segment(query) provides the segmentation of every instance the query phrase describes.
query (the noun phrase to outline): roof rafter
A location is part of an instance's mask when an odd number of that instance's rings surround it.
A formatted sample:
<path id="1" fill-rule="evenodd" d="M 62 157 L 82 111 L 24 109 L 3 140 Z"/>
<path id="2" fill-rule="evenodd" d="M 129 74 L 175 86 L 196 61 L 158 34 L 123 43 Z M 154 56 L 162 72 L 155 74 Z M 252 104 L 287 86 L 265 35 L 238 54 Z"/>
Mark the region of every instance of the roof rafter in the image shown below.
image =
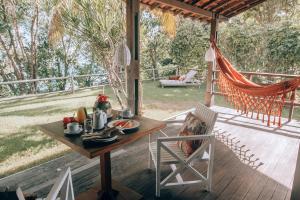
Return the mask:
<path id="1" fill-rule="evenodd" d="M 176 15 L 181 15 L 184 17 L 206 21 L 211 21 L 214 15 L 218 16 L 220 21 L 225 21 L 230 18 L 247 10 L 267 0 L 136 0 L 145 5 L 150 6 L 151 10 L 155 8 L 160 9 L 164 12 L 172 12 Z"/>
<path id="2" fill-rule="evenodd" d="M 189 4 L 178 1 L 170 0 L 155 0 L 153 1 L 161 4 L 168 5 L 174 7 L 175 7 L 184 11 L 186 11 L 192 13 L 196 15 L 204 16 L 205 17 L 212 18 L 214 13 L 203 9 Z M 222 15 L 219 15 L 219 17 L 221 20 L 225 20 L 228 18 Z"/>
<path id="3" fill-rule="evenodd" d="M 265 1 L 267 0 L 258 0 L 254 2 L 247 5 L 242 6 L 238 8 L 234 11 L 229 14 L 229 17 L 232 17 L 241 13 L 241 12 L 245 12 L 244 11 L 249 9 L 249 7 L 253 7 L 264 2 Z"/>

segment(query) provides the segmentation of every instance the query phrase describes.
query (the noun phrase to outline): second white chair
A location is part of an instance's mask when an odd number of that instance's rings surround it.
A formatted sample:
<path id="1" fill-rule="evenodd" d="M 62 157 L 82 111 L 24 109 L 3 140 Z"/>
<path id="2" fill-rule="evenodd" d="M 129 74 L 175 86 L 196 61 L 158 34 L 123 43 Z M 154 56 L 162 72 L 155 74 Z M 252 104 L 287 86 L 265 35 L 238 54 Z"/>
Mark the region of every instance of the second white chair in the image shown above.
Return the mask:
<path id="1" fill-rule="evenodd" d="M 217 113 L 205 106 L 201 104 L 194 109 L 189 110 L 166 120 L 167 124 L 174 123 L 182 123 L 184 120 L 171 120 L 169 119 L 181 117 L 179 115 L 185 115 L 190 112 L 191 112 L 206 125 L 206 133 L 203 135 L 176 136 L 170 137 L 161 130 L 163 137 L 158 137 L 157 142 L 151 142 L 151 138 L 149 136 L 149 146 L 150 156 L 154 163 L 156 170 L 156 196 L 159 197 L 161 188 L 183 185 L 199 184 L 204 184 L 207 190 L 211 192 L 212 182 L 212 174 L 214 154 L 215 137 L 213 133 L 213 129 L 217 118 Z M 196 141 L 202 140 L 201 145 L 190 155 L 185 154 L 178 145 L 178 141 Z M 206 175 L 199 172 L 193 165 L 194 160 L 203 161 L 207 162 L 207 171 Z M 161 182 L 161 165 L 166 165 L 170 165 L 172 172 L 165 178 Z M 182 178 L 181 174 L 186 169 L 187 169 L 194 174 L 195 179 L 186 181 Z M 175 183 L 170 181 L 176 179 Z M 149 167 L 151 167 L 151 163 L 149 161 Z"/>

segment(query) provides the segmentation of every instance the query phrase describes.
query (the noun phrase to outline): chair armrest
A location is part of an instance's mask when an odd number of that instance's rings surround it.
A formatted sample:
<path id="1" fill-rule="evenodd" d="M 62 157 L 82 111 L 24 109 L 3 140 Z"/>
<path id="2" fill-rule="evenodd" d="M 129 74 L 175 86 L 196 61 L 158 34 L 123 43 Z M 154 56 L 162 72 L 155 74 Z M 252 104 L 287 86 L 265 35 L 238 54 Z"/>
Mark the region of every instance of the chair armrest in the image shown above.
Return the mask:
<path id="1" fill-rule="evenodd" d="M 179 141 L 193 140 L 208 139 L 214 139 L 215 137 L 215 135 L 213 134 L 209 134 L 207 135 L 196 135 L 186 136 L 182 136 L 166 137 L 161 137 L 157 138 L 157 142 L 162 143 L 162 142 Z"/>

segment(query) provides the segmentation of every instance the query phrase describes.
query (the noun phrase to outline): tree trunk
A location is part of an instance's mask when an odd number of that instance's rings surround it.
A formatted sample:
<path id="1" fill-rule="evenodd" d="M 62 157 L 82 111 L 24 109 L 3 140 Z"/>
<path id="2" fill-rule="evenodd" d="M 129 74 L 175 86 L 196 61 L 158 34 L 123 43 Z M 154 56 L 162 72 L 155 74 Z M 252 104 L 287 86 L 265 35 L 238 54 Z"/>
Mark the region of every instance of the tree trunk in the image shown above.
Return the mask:
<path id="1" fill-rule="evenodd" d="M 32 18 L 31 31 L 31 67 L 30 65 L 31 71 L 31 79 L 37 79 L 37 38 L 39 22 L 39 4 L 38 0 L 35 3 L 35 10 L 34 14 Z M 31 91 L 32 93 L 36 93 L 37 91 L 37 83 L 35 82 L 33 82 Z"/>

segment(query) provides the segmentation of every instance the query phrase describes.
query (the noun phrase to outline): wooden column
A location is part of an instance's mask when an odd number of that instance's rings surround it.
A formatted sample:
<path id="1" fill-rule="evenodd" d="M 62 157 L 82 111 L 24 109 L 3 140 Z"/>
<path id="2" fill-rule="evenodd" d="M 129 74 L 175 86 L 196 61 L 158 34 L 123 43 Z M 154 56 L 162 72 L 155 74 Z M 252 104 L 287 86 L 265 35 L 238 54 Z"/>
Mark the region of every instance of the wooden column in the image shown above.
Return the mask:
<path id="1" fill-rule="evenodd" d="M 291 200 L 299 200 L 300 198 L 300 144 L 298 150 L 298 155 L 297 160 L 295 172 L 294 176 L 293 185 L 291 197 Z"/>
<path id="2" fill-rule="evenodd" d="M 131 61 L 130 65 L 126 68 L 126 74 L 127 90 L 128 98 L 127 102 L 128 106 L 135 115 L 141 114 L 142 96 L 142 90 L 139 72 L 140 60 L 140 40 L 139 31 L 140 21 L 139 10 L 140 4 L 139 0 L 126 0 L 126 16 L 127 38 L 127 44 L 130 50 L 131 54 Z"/>
<path id="3" fill-rule="evenodd" d="M 207 75 L 206 93 L 205 96 L 205 105 L 209 107 L 213 105 L 214 105 L 214 101 L 213 88 L 214 87 L 213 80 L 214 76 L 213 69 L 213 64 L 212 62 L 208 62 Z M 211 29 L 210 40 L 215 40 L 216 42 L 217 36 L 217 31 L 218 19 L 215 14 L 211 22 Z"/>

